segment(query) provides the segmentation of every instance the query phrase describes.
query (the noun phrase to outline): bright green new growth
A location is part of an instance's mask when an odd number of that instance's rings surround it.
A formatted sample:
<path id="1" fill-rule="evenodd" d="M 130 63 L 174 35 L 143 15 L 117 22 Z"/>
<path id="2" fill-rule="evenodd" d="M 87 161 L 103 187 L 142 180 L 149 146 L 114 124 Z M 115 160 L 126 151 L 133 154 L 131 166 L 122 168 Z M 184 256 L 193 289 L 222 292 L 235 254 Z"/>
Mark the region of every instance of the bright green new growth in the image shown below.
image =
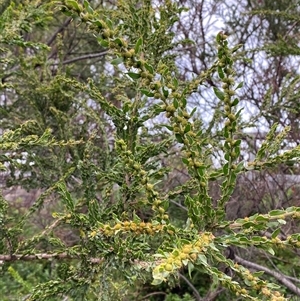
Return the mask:
<path id="1" fill-rule="evenodd" d="M 0 204 L 0 223 L 1 253 L 7 255 L 5 267 L 11 276 L 21 287 L 20 294 L 28 300 L 57 300 L 66 296 L 73 300 L 122 300 L 122 296 L 131 295 L 133 286 L 145 282 L 159 285 L 175 281 L 184 269 L 191 275 L 197 267 L 209 275 L 214 285 L 220 283 L 235 294 L 249 300 L 286 300 L 280 286 L 263 277 L 224 255 L 229 246 L 246 248 L 251 246 L 273 254 L 279 249 L 299 248 L 300 234 L 296 233 L 283 240 L 278 237 L 280 227 L 288 219 L 300 219 L 300 208 L 292 207 L 230 221 L 226 220 L 226 205 L 233 193 L 238 175 L 252 169 L 260 170 L 296 160 L 300 155 L 299 147 L 279 154 L 288 127 L 276 136 L 276 124 L 272 128 L 253 162 L 240 161 L 241 140 L 237 138 L 242 129 L 240 124 L 241 114 L 238 95 L 242 83 L 235 83 L 235 53 L 240 46 L 231 48 L 224 33 L 220 32 L 216 38 L 217 55 L 215 63 L 204 73 L 189 81 L 180 80 L 172 54 L 174 46 L 171 28 L 182 10 L 169 0 L 153 8 L 150 1 L 118 1 L 118 9 L 93 9 L 88 1 L 65 0 L 61 1 L 44 1 L 36 8 L 28 8 L 29 20 L 35 20 L 37 26 L 47 26 L 39 18 L 49 22 L 52 9 L 58 9 L 91 32 L 98 43 L 107 50 L 114 71 L 112 75 L 103 72 L 101 79 L 78 80 L 59 65 L 56 77 L 49 83 L 42 83 L 31 66 L 35 63 L 41 65 L 42 73 L 47 77 L 48 68 L 45 64 L 47 45 L 39 43 L 28 45 L 16 31 L 9 30 L 1 32 L 2 52 L 9 51 L 11 44 L 16 44 L 22 49 L 29 47 L 38 48 L 37 62 L 20 59 L 20 69 L 35 74 L 36 78 L 26 79 L 34 87 L 40 86 L 32 91 L 20 86 L 11 86 L 17 92 L 22 91 L 30 118 L 10 124 L 0 139 L 1 169 L 5 169 L 7 161 L 14 170 L 25 168 L 13 156 L 14 151 L 27 153 L 25 170 L 37 173 L 29 185 L 44 190 L 27 212 L 15 216 L 9 209 L 10 204 L 2 198 Z M 219 79 L 214 92 L 219 101 L 222 124 L 219 135 L 214 137 L 209 130 L 198 122 L 195 108 L 189 107 L 189 97 L 211 77 Z M 22 278 L 17 267 L 10 266 L 10 260 L 53 260 L 53 272 L 39 282 L 32 283 Z M 187 171 L 189 176 L 185 182 L 175 187 L 164 187 L 164 179 L 172 170 L 180 157 L 179 166 Z M 187 211 L 184 221 L 178 222 L 169 210 L 172 200 L 183 198 Z M 44 229 L 25 230 L 44 207 L 50 210 L 52 217 L 47 220 Z M 95 131 L 87 126 L 78 133 L 79 124 L 73 123 L 80 109 L 83 116 L 97 126 Z M 24 7 L 16 8 L 11 4 L 1 16 L 1 24 L 6 24 L 9 14 L 26 11 Z M 221 190 L 217 201 L 211 196 L 210 183 L 220 181 Z M 76 237 L 72 243 L 68 243 L 59 232 L 70 228 Z M 31 22 L 26 22 L 19 17 L 16 25 L 30 31 Z M 220 168 L 215 163 L 212 154 L 221 151 Z M 26 187 L 28 180 L 23 173 L 19 183 Z M 104 82 L 111 91 L 110 96 L 101 86 Z M 164 155 L 166 166 L 157 164 Z M 223 141 L 218 151 L 211 146 L 220 145 L 218 141 Z M 263 236 L 264 232 L 272 232 L 270 237 Z M 3 84 L 1 89 L 10 89 L 9 85 Z M 44 97 L 44 107 L 39 107 Z M 34 161 L 35 170 L 29 166 Z M 37 274 L 43 268 L 37 266 Z"/>

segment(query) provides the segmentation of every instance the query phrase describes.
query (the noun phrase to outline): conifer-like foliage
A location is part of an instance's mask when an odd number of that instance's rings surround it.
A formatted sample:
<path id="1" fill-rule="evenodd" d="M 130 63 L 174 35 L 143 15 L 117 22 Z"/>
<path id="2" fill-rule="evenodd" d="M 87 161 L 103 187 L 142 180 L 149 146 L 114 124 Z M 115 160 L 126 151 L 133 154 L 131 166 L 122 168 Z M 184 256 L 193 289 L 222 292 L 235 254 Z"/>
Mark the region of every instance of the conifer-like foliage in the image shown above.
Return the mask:
<path id="1" fill-rule="evenodd" d="M 174 1 L 123 0 L 101 4 L 96 1 L 63 0 L 59 1 L 17 1 L 3 4 L 0 17 L 1 109 L 0 167 L 6 175 L 6 187 L 19 187 L 37 190 L 37 194 L 25 204 L 21 199 L 12 201 L 4 195 L 0 198 L 0 255 L 1 269 L 0 290 L 4 292 L 2 300 L 146 300 L 186 300 L 238 300 L 287 300 L 290 295 L 299 296 L 300 289 L 281 274 L 253 265 L 235 254 L 235 250 L 261 250 L 273 255 L 290 253 L 300 247 L 300 233 L 294 232 L 283 238 L 279 231 L 285 223 L 300 219 L 300 207 L 271 208 L 269 212 L 231 220 L 227 220 L 226 207 L 235 190 L 238 177 L 242 174 L 275 168 L 279 165 L 296 164 L 300 154 L 299 146 L 281 152 L 289 127 L 279 132 L 275 122 L 252 162 L 245 162 L 241 155 L 241 136 L 246 125 L 241 121 L 243 112 L 239 97 L 239 90 L 244 85 L 236 77 L 235 61 L 241 58 L 240 45 L 230 45 L 226 33 L 218 32 L 215 41 L 215 62 L 200 74 L 190 79 L 182 79 L 176 65 L 176 48 L 188 42 L 174 36 L 172 28 L 186 10 Z M 216 117 L 208 126 L 190 103 L 191 98 L 213 78 L 215 84 L 213 91 L 218 103 L 211 115 Z M 182 298 L 174 293 L 167 293 L 169 288 L 176 285 L 181 278 L 188 287 Z M 179 182 L 171 183 L 167 180 L 180 169 L 185 175 Z M 80 47 L 86 47 L 90 53 L 74 57 Z M 54 34 L 50 30 L 56 23 L 63 24 Z M 66 24 L 74 24 L 73 32 L 66 30 Z M 72 33 L 77 37 L 72 43 L 68 38 Z"/>

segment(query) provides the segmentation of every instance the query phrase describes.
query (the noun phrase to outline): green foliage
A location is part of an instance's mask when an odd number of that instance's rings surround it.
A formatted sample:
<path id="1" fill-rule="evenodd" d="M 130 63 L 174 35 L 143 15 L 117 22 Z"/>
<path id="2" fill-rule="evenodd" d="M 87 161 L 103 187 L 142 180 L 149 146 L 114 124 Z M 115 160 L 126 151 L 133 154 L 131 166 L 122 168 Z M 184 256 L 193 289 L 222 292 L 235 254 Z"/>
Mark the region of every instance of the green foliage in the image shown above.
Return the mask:
<path id="1" fill-rule="evenodd" d="M 168 301 L 193 301 L 194 299 L 193 297 L 188 294 L 184 294 L 184 296 L 182 298 L 177 295 L 171 294 L 169 294 L 166 298 L 165 300 Z"/>
<path id="2" fill-rule="evenodd" d="M 15 64 L 17 70 L 2 86 L 2 91 L 12 93 L 10 101 L 1 107 L 3 134 L 0 139 L 1 168 L 7 168 L 11 174 L 10 185 L 20 185 L 26 188 L 40 188 L 40 196 L 14 219 L 9 208 L 14 206 L 1 198 L 0 207 L 0 248 L 6 262 L 1 273 L 12 278 L 17 290 L 16 295 L 27 300 L 125 300 L 135 298 L 139 292 L 132 287 L 147 284 L 160 287 L 166 283 L 173 285 L 184 271 L 191 277 L 196 271 L 210 278 L 212 283 L 204 293 L 221 285 L 232 294 L 248 300 L 286 300 L 284 288 L 260 273 L 255 273 L 225 254 L 227 249 L 233 247 L 263 250 L 273 255 L 280 250 L 299 248 L 300 234 L 294 233 L 282 239 L 278 230 L 287 220 L 300 218 L 300 207 L 289 207 L 230 221 L 226 220 L 226 206 L 234 192 L 238 176 L 252 169 L 261 170 L 297 160 L 300 154 L 299 146 L 280 154 L 283 141 L 289 128 L 278 134 L 276 123 L 262 144 L 254 161 L 246 164 L 241 158 L 241 141 L 237 135 L 243 130 L 238 92 L 244 83 L 236 83 L 235 54 L 239 47 L 230 48 L 226 35 L 221 31 L 216 38 L 217 56 L 214 64 L 205 72 L 190 80 L 184 80 L 178 74 L 172 51 L 179 42 L 174 42 L 174 34 L 170 31 L 183 9 L 167 0 L 154 7 L 150 1 L 118 1 L 118 9 L 101 7 L 97 10 L 87 1 L 66 0 L 37 3 L 27 7 L 10 5 L 0 16 L 0 22 L 4 29 L 1 39 L 2 52 L 8 51 L 7 63 Z M 62 51 L 58 52 L 58 67 L 53 74 L 46 58 L 48 48 L 46 43 L 26 42 L 20 32 L 30 32 L 49 23 L 54 7 L 61 19 L 63 13 L 91 33 L 102 48 L 107 48 L 111 74 L 103 72 L 102 78 L 77 78 L 63 66 Z M 223 125 L 217 136 L 199 123 L 189 102 L 191 95 L 211 77 L 219 84 L 213 89 L 218 102 L 218 113 Z M 176 164 L 188 174 L 187 179 L 174 187 L 166 185 L 166 178 L 177 168 Z M 186 213 L 180 221 L 170 209 L 171 201 L 184 200 Z M 51 264 L 44 269 L 37 265 L 35 282 L 26 266 L 26 260 L 44 261 Z M 169 294 L 165 300 L 193 300 L 192 293 L 183 295 Z M 210 184 L 221 181 L 219 198 L 213 200 Z M 9 52 L 11 45 L 19 46 L 20 55 L 15 60 Z M 10 18 L 16 18 L 15 29 L 8 26 Z M 222 153 L 217 165 L 214 161 L 214 152 Z M 63 40 L 57 35 L 57 46 L 63 48 Z M 27 56 L 25 52 L 32 48 L 36 49 L 35 54 Z M 0 285 L 6 291 L 9 284 L 5 283 Z M 25 262 L 9 265 L 17 259 Z M 272 232 L 270 237 L 264 236 L 265 232 Z"/>

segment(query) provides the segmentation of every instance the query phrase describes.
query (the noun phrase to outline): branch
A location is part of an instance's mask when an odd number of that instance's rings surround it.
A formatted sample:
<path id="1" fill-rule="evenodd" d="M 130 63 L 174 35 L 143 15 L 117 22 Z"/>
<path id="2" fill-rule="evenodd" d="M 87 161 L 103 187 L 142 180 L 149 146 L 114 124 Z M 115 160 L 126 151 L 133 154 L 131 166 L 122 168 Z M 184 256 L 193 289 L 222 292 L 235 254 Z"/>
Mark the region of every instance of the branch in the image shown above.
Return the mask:
<path id="1" fill-rule="evenodd" d="M 58 62 L 50 65 L 55 66 L 61 64 L 65 65 L 69 64 L 82 60 L 97 58 L 105 55 L 109 52 L 107 51 L 103 51 L 103 52 L 91 54 L 84 55 L 61 62 L 62 63 Z M 12 73 L 18 70 L 20 66 L 18 65 L 14 67 L 13 67 L 10 74 L 5 75 L 2 79 L 3 84 L 5 81 L 6 80 L 14 74 Z M 40 65 L 36 65 L 34 68 L 36 69 Z"/>
<path id="2" fill-rule="evenodd" d="M 12 262 L 20 260 L 25 261 L 39 260 L 60 259 L 70 259 L 68 260 L 76 259 L 80 259 L 80 256 L 73 256 L 66 253 L 55 253 L 51 254 L 47 253 L 37 253 L 39 254 L 29 255 L 18 254 L 12 255 L 8 255 L 0 254 L 0 263 L 4 262 Z M 93 263 L 100 263 L 104 260 L 100 258 L 92 258 L 89 260 Z"/>
<path id="3" fill-rule="evenodd" d="M 62 25 L 52 36 L 48 41 L 47 44 L 48 46 L 52 46 L 51 45 L 54 41 L 59 33 L 60 33 L 69 25 L 72 20 L 72 18 L 68 18 Z"/>
<path id="4" fill-rule="evenodd" d="M 236 255 L 235 256 L 235 260 L 239 263 L 247 267 L 252 268 L 255 270 L 262 271 L 263 271 L 268 274 L 275 278 L 277 281 L 281 283 L 298 296 L 300 296 L 300 288 L 295 285 L 290 281 L 287 278 L 287 276 L 281 273 L 271 270 L 268 268 L 252 262 L 246 260 Z"/>
<path id="5" fill-rule="evenodd" d="M 141 298 L 143 299 L 140 299 L 140 301 L 145 300 L 152 296 L 157 295 L 165 295 L 166 297 L 167 294 L 163 292 L 153 292 L 148 294 L 145 296 Z"/>
<path id="6" fill-rule="evenodd" d="M 180 273 L 179 272 L 179 277 L 183 279 L 188 285 L 191 288 L 194 293 L 195 297 L 197 301 L 201 301 L 203 300 L 200 295 L 198 291 L 193 285 L 185 276 Z"/>
<path id="7" fill-rule="evenodd" d="M 172 200 L 169 200 L 170 202 L 177 206 L 186 211 L 188 211 L 188 209 L 184 206 L 177 202 Z"/>
<path id="8" fill-rule="evenodd" d="M 225 291 L 225 288 L 220 288 L 215 291 L 209 291 L 204 299 L 204 301 L 214 301 L 218 296 L 218 295 L 224 291 Z"/>
<path id="9" fill-rule="evenodd" d="M 63 61 L 62 64 L 65 65 L 69 64 L 82 60 L 97 58 L 103 56 L 104 56 L 109 52 L 107 51 L 103 51 L 103 52 L 92 54 L 90 54 L 84 55 L 67 60 Z M 54 63 L 51 65 L 58 65 L 61 63 Z"/>

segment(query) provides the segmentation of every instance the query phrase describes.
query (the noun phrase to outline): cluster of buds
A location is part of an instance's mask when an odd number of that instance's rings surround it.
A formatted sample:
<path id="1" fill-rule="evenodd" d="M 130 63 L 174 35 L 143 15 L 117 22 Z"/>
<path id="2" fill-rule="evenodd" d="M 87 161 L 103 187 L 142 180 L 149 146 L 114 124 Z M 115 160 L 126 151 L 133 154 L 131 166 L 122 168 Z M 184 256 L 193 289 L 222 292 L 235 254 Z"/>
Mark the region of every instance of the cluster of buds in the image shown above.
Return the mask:
<path id="1" fill-rule="evenodd" d="M 166 210 L 163 207 L 163 202 L 165 202 L 157 198 L 156 197 L 152 203 L 152 210 L 157 213 L 159 217 L 163 220 L 168 220 L 169 218 L 168 214 L 166 214 Z"/>
<path id="2" fill-rule="evenodd" d="M 154 235 L 158 233 L 165 232 L 170 234 L 174 234 L 173 230 L 169 229 L 168 229 L 167 225 L 161 224 L 154 224 L 149 222 L 145 223 L 146 222 L 122 221 L 124 222 L 119 222 L 112 226 L 107 224 L 105 224 L 97 231 L 92 231 L 90 234 L 91 238 L 92 237 L 96 236 L 99 232 L 103 235 L 108 236 L 114 236 L 118 233 L 131 233 L 137 235 L 145 234 L 150 235 Z"/>
<path id="3" fill-rule="evenodd" d="M 217 67 L 218 73 L 220 78 L 222 82 L 222 86 L 223 92 L 215 90 L 217 97 L 223 101 L 224 105 L 224 114 L 226 118 L 225 122 L 224 133 L 226 140 L 224 145 L 226 150 L 225 159 L 230 162 L 230 169 L 236 169 L 236 165 L 231 162 L 238 158 L 240 151 L 240 145 L 241 141 L 233 138 L 234 133 L 237 131 L 237 118 L 238 114 L 235 113 L 234 108 L 239 102 L 238 98 L 232 98 L 236 94 L 235 90 L 241 87 L 242 83 L 237 86 L 234 91 L 233 87 L 235 84 L 234 78 L 231 76 L 234 74 L 234 70 L 232 69 L 233 61 L 231 57 L 232 53 L 228 46 L 227 37 L 224 33 L 220 32 L 217 37 L 218 49 L 218 57 L 219 59 Z"/>
<path id="4" fill-rule="evenodd" d="M 293 235 L 289 235 L 287 238 L 286 243 L 287 243 L 296 247 L 296 248 L 300 248 L 300 240 L 299 235 L 295 234 Z"/>
<path id="5" fill-rule="evenodd" d="M 224 103 L 224 107 L 225 115 L 228 119 L 225 121 L 225 125 L 228 131 L 236 131 L 236 116 L 233 111 L 232 108 L 238 104 L 238 100 L 236 97 L 233 101 L 232 98 L 235 94 L 235 90 L 232 89 L 235 83 L 234 79 L 232 76 L 234 73 L 232 66 L 233 62 L 231 58 L 231 52 L 227 45 L 227 36 L 220 32 L 217 37 L 217 41 L 219 45 L 218 48 L 218 56 L 219 60 L 218 65 L 218 70 L 219 76 L 222 82 L 222 88 L 225 94 L 222 96 Z"/>
<path id="6" fill-rule="evenodd" d="M 200 158 L 199 150 L 200 144 L 198 139 L 197 141 L 197 135 L 194 124 L 189 120 L 191 118 L 191 114 L 188 113 L 185 107 L 187 101 L 174 99 L 172 104 L 165 104 L 161 107 L 166 113 L 166 117 L 169 118 L 171 125 L 170 130 L 172 130 L 176 138 L 179 143 L 183 144 L 183 150 L 185 150 L 185 154 L 186 158 L 185 164 L 190 168 L 195 171 L 195 175 L 198 179 L 199 175 L 197 169 L 205 167 L 204 164 Z"/>
<path id="7" fill-rule="evenodd" d="M 206 250 L 208 245 L 211 243 L 214 238 L 212 234 L 207 232 L 202 234 L 198 240 L 190 244 L 186 244 L 179 248 L 174 249 L 169 255 L 168 257 L 160 261 L 160 264 L 153 269 L 153 275 L 154 279 L 162 278 L 166 278 L 169 274 L 178 270 L 189 262 L 197 262 L 198 256 Z"/>
<path id="8" fill-rule="evenodd" d="M 78 15 L 82 13 L 83 13 L 84 9 L 82 5 L 76 1 L 72 0 L 63 0 L 62 2 L 63 8 L 62 6 L 63 11 L 65 7 L 66 8 L 77 13 Z"/>
<path id="9" fill-rule="evenodd" d="M 135 58 L 139 53 L 139 49 L 130 47 L 126 39 L 117 37 L 117 30 L 113 30 L 112 22 L 108 19 L 104 20 L 99 18 L 96 14 L 93 13 L 93 9 L 89 6 L 84 8 L 81 4 L 76 1 L 72 0 L 64 0 L 63 3 L 62 10 L 65 11 L 66 9 L 73 12 L 80 17 L 81 21 L 88 24 L 90 30 L 95 31 L 99 33 L 100 37 L 99 41 L 102 46 L 115 50 L 115 52 L 121 60 L 119 61 L 122 62 L 123 61 L 128 67 L 132 67 L 136 68 L 140 70 L 140 77 L 145 80 L 145 84 L 149 85 L 152 80 L 154 76 L 154 72 L 152 68 L 143 60 L 143 56 L 137 59 Z"/>
<path id="10" fill-rule="evenodd" d="M 115 141 L 115 143 L 116 149 L 120 151 L 120 154 L 124 160 L 126 167 L 127 168 L 131 171 L 133 171 L 134 175 L 140 179 L 141 179 L 141 183 L 144 185 L 148 184 L 149 180 L 147 176 L 147 172 L 143 169 L 140 163 L 136 161 L 132 153 L 128 148 L 127 145 L 123 139 L 120 139 Z"/>
<path id="11" fill-rule="evenodd" d="M 102 46 L 108 47 L 113 50 L 120 57 L 120 62 L 124 62 L 126 66 L 130 68 L 133 67 L 139 70 L 139 72 L 135 74 L 136 78 L 141 78 L 144 86 L 149 87 L 153 96 L 164 101 L 164 109 L 167 117 L 171 119 L 173 131 L 181 136 L 186 145 L 189 141 L 196 137 L 196 133 L 194 133 L 192 124 L 188 120 L 191 116 L 186 110 L 186 101 L 178 91 L 178 82 L 171 75 L 167 66 L 162 63 L 158 67 L 157 72 L 154 71 L 152 66 L 145 61 L 143 54 L 141 50 L 142 44 L 142 40 L 137 42 L 136 46 L 131 48 L 127 41 L 123 38 L 116 37 L 117 32 L 112 27 L 112 22 L 109 20 L 101 20 L 92 14 L 92 8 L 87 9 L 87 13 L 81 4 L 77 4 L 76 1 L 70 0 L 64 0 L 64 7 L 75 12 L 79 15 L 82 21 L 89 24 L 90 29 L 99 32 L 101 36 L 101 42 Z M 164 80 L 153 81 L 156 72 L 158 74 L 164 74 Z M 169 104 L 165 101 L 170 95 L 173 100 L 173 103 Z"/>
<path id="12" fill-rule="evenodd" d="M 162 108 L 166 113 L 166 117 L 170 119 L 172 129 L 174 133 L 175 134 L 179 134 L 181 137 L 181 143 L 188 144 L 193 141 L 196 136 L 196 133 L 194 132 L 193 125 L 189 120 L 191 116 L 190 115 L 186 110 L 185 105 L 185 101 L 183 102 L 179 100 L 175 99 L 174 99 L 172 104 L 167 104 L 167 103 L 162 106 Z"/>
<path id="13" fill-rule="evenodd" d="M 283 248 L 285 243 L 286 242 L 282 241 L 279 237 L 275 237 L 271 239 L 271 243 L 274 245 L 276 245 L 276 247 Z M 298 246 L 300 246 L 300 244 L 298 241 Z"/>
<path id="14" fill-rule="evenodd" d="M 256 276 L 252 274 L 249 270 L 235 263 L 234 267 L 236 271 L 240 274 L 244 281 L 247 286 L 256 291 L 260 291 L 262 295 L 263 295 L 269 299 L 267 300 L 278 301 L 282 301 L 286 300 L 282 295 L 280 292 L 272 290 L 269 289 L 268 284 L 267 282 L 262 280 Z M 237 295 L 243 294 L 247 294 L 241 291 L 246 289 L 239 289 L 241 290 L 236 290 Z"/>
<path id="15" fill-rule="evenodd" d="M 157 213 L 161 220 L 168 220 L 169 216 L 167 215 L 165 210 L 162 206 L 164 202 L 158 199 L 158 192 L 154 189 L 154 185 L 150 183 L 150 179 L 147 175 L 147 173 L 142 167 L 140 163 L 135 161 L 134 157 L 132 153 L 128 148 L 124 140 L 120 139 L 115 142 L 117 149 L 121 150 L 121 155 L 124 159 L 126 166 L 130 172 L 133 172 L 134 176 L 139 179 L 140 183 L 144 186 L 146 193 L 148 201 L 152 204 L 152 210 Z"/>

